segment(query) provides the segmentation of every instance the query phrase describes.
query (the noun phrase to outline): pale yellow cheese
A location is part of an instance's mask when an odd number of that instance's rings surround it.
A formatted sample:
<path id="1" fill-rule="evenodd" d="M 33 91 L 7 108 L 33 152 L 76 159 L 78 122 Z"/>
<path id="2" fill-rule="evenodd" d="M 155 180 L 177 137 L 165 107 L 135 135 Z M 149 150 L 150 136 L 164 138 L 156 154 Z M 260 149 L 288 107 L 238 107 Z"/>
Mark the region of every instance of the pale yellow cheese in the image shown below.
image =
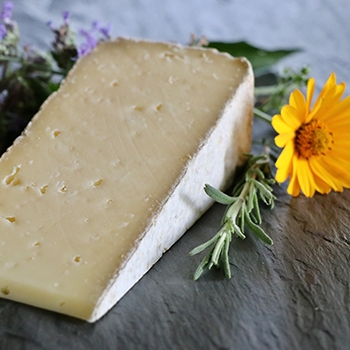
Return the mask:
<path id="1" fill-rule="evenodd" d="M 0 288 L 2 297 L 78 317 L 93 322 L 107 312 L 212 203 L 202 190 L 205 181 L 220 187 L 226 186 L 242 153 L 249 150 L 253 96 L 253 79 L 251 69 L 246 60 L 238 59 L 206 49 L 182 47 L 177 45 L 120 39 L 116 41 L 101 44 L 89 55 L 79 60 L 58 92 L 47 101 L 23 134 L 0 160 Z"/>

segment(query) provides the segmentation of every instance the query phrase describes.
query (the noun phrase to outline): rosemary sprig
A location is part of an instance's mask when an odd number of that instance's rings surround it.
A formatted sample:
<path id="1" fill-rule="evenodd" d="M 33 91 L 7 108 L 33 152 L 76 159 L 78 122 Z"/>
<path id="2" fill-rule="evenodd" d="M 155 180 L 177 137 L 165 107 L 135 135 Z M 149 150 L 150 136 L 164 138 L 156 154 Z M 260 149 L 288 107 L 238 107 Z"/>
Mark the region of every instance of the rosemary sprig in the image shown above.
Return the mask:
<path id="1" fill-rule="evenodd" d="M 223 269 L 226 277 L 231 279 L 231 271 L 229 263 L 229 247 L 233 236 L 243 239 L 246 239 L 246 226 L 260 239 L 267 244 L 273 244 L 272 240 L 259 225 L 262 223 L 259 205 L 259 200 L 261 200 L 272 209 L 274 205 L 274 201 L 275 197 L 272 193 L 273 190 L 271 186 L 275 181 L 271 176 L 269 155 L 265 153 L 259 156 L 247 155 L 247 162 L 246 167 L 234 188 L 231 197 L 206 183 L 204 190 L 207 194 L 217 202 L 228 206 L 221 222 L 221 228 L 215 236 L 206 242 L 193 249 L 189 255 L 194 255 L 209 249 L 207 254 L 199 265 L 194 274 L 194 279 L 197 280 L 207 268 L 209 270 L 214 266 Z"/>

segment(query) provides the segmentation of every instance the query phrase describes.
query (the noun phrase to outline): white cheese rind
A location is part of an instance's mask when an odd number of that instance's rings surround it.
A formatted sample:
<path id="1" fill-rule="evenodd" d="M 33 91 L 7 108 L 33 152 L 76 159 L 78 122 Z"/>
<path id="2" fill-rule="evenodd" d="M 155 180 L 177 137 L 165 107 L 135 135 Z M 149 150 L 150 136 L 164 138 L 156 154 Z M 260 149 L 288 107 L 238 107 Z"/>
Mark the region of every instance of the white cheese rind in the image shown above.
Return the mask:
<path id="1" fill-rule="evenodd" d="M 203 190 L 205 182 L 220 188 L 226 187 L 242 154 L 250 149 L 253 96 L 253 75 L 249 63 L 212 50 L 160 43 L 119 39 L 115 42 L 100 45 L 91 54 L 78 62 L 58 91 L 46 101 L 37 115 L 0 161 L 0 288 L 2 297 L 63 313 L 93 322 L 104 315 L 161 256 L 201 215 L 213 203 Z"/>
<path id="2" fill-rule="evenodd" d="M 173 190 L 166 199 L 153 219 L 149 227 L 143 232 L 142 237 L 130 254 L 123 267 L 118 271 L 101 297 L 88 321 L 93 322 L 97 320 L 107 312 L 161 257 L 202 215 L 213 203 L 212 199 L 206 195 L 203 190 L 204 184 L 208 183 L 217 188 L 224 190 L 232 180 L 236 167 L 242 164 L 242 154 L 250 151 L 252 112 L 254 98 L 252 92 L 254 88 L 253 74 L 249 64 L 247 64 L 247 74 L 235 93 L 227 103 L 220 115 L 216 124 L 203 141 L 196 154 L 190 159 Z"/>

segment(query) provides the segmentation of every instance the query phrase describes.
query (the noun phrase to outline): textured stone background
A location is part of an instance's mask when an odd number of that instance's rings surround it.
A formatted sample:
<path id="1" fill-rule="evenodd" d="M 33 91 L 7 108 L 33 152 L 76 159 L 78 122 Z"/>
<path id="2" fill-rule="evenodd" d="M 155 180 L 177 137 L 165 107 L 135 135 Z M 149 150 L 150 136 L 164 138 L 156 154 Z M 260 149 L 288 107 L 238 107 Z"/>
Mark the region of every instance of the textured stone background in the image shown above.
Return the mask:
<path id="1" fill-rule="evenodd" d="M 350 192 L 325 196 L 316 195 L 312 200 L 301 197 L 293 199 L 286 195 L 283 188 L 275 188 L 278 198 L 274 211 L 263 210 L 264 226 L 273 238 L 276 245 L 269 248 L 251 236 L 244 241 L 236 240 L 231 249 L 231 266 L 234 277 L 228 281 L 214 270 L 195 283 L 191 276 L 200 258 L 187 256 L 191 249 L 215 233 L 224 210 L 221 205 L 214 205 L 188 232 L 103 319 L 92 325 L 67 317 L 5 300 L 0 300 L 0 349 L 8 350 L 19 349 L 229 349 L 348 349 L 350 342 L 350 228 Z M 190 33 L 205 35 L 211 40 L 248 41 L 266 48 L 280 48 L 299 47 L 304 51 L 285 59 L 278 67 L 310 65 L 320 88 L 332 70 L 336 72 L 339 79 L 350 82 L 350 27 L 349 22 L 350 2 L 346 0 L 263 0 L 206 0 L 118 0 L 15 0 L 15 16 L 22 28 L 23 43 L 32 43 L 44 47 L 52 39 L 44 24 L 49 20 L 60 24 L 62 10 L 71 10 L 73 26 L 88 28 L 94 19 L 113 24 L 113 35 L 188 42 Z"/>

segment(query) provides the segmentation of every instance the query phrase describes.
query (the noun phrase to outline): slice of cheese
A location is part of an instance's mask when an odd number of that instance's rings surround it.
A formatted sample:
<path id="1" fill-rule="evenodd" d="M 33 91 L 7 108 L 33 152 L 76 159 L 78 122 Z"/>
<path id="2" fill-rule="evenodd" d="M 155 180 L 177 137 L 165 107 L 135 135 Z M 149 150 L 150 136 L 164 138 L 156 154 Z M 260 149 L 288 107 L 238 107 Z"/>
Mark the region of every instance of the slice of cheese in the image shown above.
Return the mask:
<path id="1" fill-rule="evenodd" d="M 222 188 L 226 188 L 242 153 L 250 150 L 253 95 L 253 75 L 249 62 L 209 49 L 184 47 L 170 44 L 121 39 L 101 44 L 89 55 L 79 60 L 56 94 L 49 98 L 22 135 L 0 159 L 0 288 L 2 297 L 62 313 L 93 322 L 105 314 L 146 272 L 161 256 L 202 214 L 213 203 L 202 190 L 205 183 Z"/>

